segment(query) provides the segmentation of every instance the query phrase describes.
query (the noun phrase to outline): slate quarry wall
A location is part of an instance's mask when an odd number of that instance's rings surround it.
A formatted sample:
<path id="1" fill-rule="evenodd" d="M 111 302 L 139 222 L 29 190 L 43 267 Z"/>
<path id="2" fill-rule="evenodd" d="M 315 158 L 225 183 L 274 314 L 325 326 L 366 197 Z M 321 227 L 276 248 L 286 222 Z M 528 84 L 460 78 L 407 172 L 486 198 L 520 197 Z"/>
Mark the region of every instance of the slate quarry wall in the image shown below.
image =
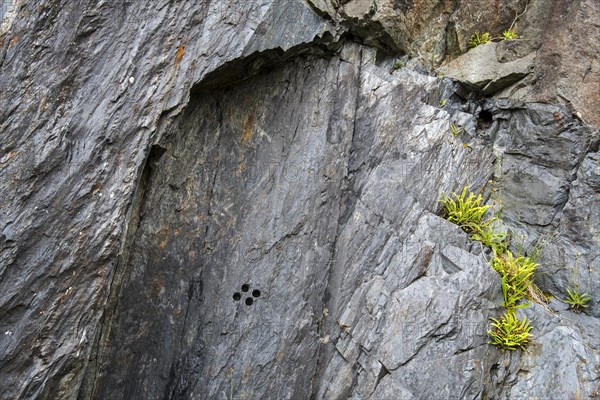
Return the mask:
<path id="1" fill-rule="evenodd" d="M 594 398 L 600 396 L 600 311 L 597 294 L 600 290 L 600 140 L 597 113 L 600 73 L 598 46 L 600 6 L 592 1 L 519 1 L 475 2 L 279 0 L 260 2 L 208 1 L 127 5 L 79 1 L 15 2 L 14 11 L 4 16 L 0 31 L 0 127 L 3 137 L 0 147 L 0 399 L 257 399 Z M 501 203 L 503 220 L 527 250 L 544 241 L 536 284 L 559 299 L 574 285 L 593 295 L 590 308 L 577 315 L 556 299 L 544 307 L 535 303 L 521 312 L 532 320 L 534 339 L 527 352 L 503 352 L 488 344 L 489 317 L 499 316 L 502 297 L 498 275 L 489 266 L 490 253 L 440 216 L 439 193 L 457 191 L 466 185 L 485 194 L 490 204 Z M 518 41 L 488 44 L 464 54 L 470 32 L 506 30 L 517 16 Z M 450 134 L 451 123 L 462 127 L 458 136 Z M 392 68 L 399 57 L 405 67 Z"/>

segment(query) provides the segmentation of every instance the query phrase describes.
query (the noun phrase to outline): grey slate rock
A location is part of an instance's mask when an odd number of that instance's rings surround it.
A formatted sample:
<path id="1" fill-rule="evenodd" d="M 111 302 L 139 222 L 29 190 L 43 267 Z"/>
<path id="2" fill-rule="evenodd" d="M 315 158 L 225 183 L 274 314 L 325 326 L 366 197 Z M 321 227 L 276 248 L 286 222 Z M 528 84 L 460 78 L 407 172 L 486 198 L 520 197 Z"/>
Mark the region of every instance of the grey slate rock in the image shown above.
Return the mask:
<path id="1" fill-rule="evenodd" d="M 481 98 L 460 83 L 427 74 L 445 52 L 444 37 L 453 36 L 452 48 L 460 47 L 477 21 L 486 20 L 499 30 L 525 5 L 518 1 L 502 1 L 496 16 L 490 6 L 473 13 L 468 2 L 441 1 L 439 7 L 419 9 L 417 2 L 384 3 L 372 13 L 361 13 L 372 1 L 227 1 L 69 4 L 20 2 L 0 27 L 0 195 L 0 399 L 230 399 L 302 399 L 541 398 L 598 397 L 599 239 L 598 128 L 590 111 L 595 97 L 557 97 L 579 81 L 583 93 L 596 83 L 597 71 L 578 66 L 566 75 L 554 74 L 543 65 L 553 55 L 538 38 L 498 47 L 494 57 L 505 64 L 537 56 L 531 78 L 498 92 L 522 72 L 496 77 L 495 98 Z M 551 237 L 541 252 L 538 286 L 561 299 L 573 285 L 592 294 L 591 307 L 578 315 L 556 299 L 545 308 L 534 304 L 523 312 L 534 324 L 531 352 L 504 353 L 488 344 L 489 318 L 501 314 L 499 277 L 488 265 L 490 253 L 440 216 L 439 194 L 458 191 L 466 184 L 502 205 L 505 224 L 515 235 L 523 234 L 525 251 Z M 546 31 L 597 29 L 581 22 L 581 12 L 598 16 L 597 6 L 588 0 L 574 5 L 533 1 L 522 19 L 524 29 Z M 391 73 L 392 50 L 407 53 L 407 66 Z M 564 27 L 547 23 L 565 7 L 573 7 Z M 544 96 L 515 98 L 533 86 Z M 570 54 L 565 40 L 554 44 L 558 52 Z M 463 130 L 456 138 L 449 133 L 452 122 Z"/>
<path id="2" fill-rule="evenodd" d="M 443 74 L 451 78 L 454 78 L 468 85 L 480 90 L 487 95 L 492 95 L 499 91 L 512 85 L 525 77 L 533 71 L 534 61 L 536 56 L 536 52 L 530 52 L 520 57 L 506 57 L 506 51 L 502 51 L 501 45 L 495 42 L 491 42 L 476 47 L 442 67 L 438 70 Z"/>

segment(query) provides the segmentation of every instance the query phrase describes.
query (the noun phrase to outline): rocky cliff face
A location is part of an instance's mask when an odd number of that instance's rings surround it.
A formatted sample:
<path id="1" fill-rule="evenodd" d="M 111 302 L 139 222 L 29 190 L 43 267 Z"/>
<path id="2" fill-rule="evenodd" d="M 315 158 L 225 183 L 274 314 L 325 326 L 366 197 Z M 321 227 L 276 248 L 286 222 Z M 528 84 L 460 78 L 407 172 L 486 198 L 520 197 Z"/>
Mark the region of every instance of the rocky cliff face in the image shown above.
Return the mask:
<path id="1" fill-rule="evenodd" d="M 600 255 L 599 64 L 600 6 L 593 0 L 404 1 L 400 0 L 299 0 L 112 3 L 77 1 L 16 2 L 5 12 L 0 31 L 0 127 L 3 139 L 0 148 L 0 399 L 257 399 L 596 398 L 600 396 Z M 557 299 L 519 311 L 532 320 L 534 340 L 527 351 L 503 352 L 488 344 L 489 317 L 498 317 L 502 298 L 498 274 L 489 267 L 490 253 L 440 216 L 439 193 L 457 191 L 466 185 L 487 195 L 490 203 L 500 204 L 517 247 L 529 251 L 544 242 L 535 283 L 544 291 L 561 300 L 573 286 L 592 294 L 590 307 L 578 315 Z M 468 37 L 475 31 L 489 31 L 496 37 L 517 17 L 515 26 L 523 39 L 480 46 L 464 54 Z M 461 127 L 458 135 L 451 135 L 451 124 Z M 393 67 L 399 57 L 405 67 Z"/>

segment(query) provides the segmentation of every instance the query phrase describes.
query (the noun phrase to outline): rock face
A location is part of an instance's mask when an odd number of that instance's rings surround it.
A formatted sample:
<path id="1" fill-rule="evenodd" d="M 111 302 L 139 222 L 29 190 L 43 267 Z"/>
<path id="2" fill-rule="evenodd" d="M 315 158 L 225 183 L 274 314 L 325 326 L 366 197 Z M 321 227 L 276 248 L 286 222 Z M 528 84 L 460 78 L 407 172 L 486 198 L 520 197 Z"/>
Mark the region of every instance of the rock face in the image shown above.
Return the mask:
<path id="1" fill-rule="evenodd" d="M 440 69 L 441 73 L 458 80 L 467 85 L 471 86 L 487 95 L 492 95 L 510 86 L 526 77 L 533 69 L 533 65 L 535 58 L 535 53 L 529 53 L 525 56 L 512 60 L 503 62 L 503 57 L 507 52 L 508 49 L 516 47 L 519 43 L 518 41 L 507 41 L 500 44 L 492 42 L 478 46 Z"/>
<path id="2" fill-rule="evenodd" d="M 599 82 L 598 37 L 600 6 L 592 0 L 474 2 L 279 0 L 267 1 L 206 1 L 132 4 L 74 1 L 68 5 L 15 2 L 0 26 L 0 127 L 3 137 L 0 152 L 0 399 L 255 399 L 598 398 L 600 373 L 600 237 Z M 578 315 L 557 300 L 518 311 L 532 320 L 534 341 L 527 352 L 504 353 L 488 344 L 489 317 L 498 317 L 502 298 L 499 279 L 488 263 L 491 254 L 456 226 L 439 217 L 439 193 L 457 191 L 467 184 L 502 206 L 504 221 L 518 239 L 512 246 L 529 251 L 541 246 L 538 286 L 561 300 L 574 286 L 593 295 L 590 307 Z M 514 23 L 522 40 L 488 45 L 460 55 L 471 32 L 490 30 L 495 36 Z M 458 74 L 456 65 L 467 65 L 472 77 L 479 62 L 489 75 L 472 80 Z M 430 70 L 445 61 L 447 78 L 438 78 Z M 408 62 L 402 69 L 392 67 L 399 54 Z M 451 135 L 451 124 L 461 127 L 459 135 Z"/>

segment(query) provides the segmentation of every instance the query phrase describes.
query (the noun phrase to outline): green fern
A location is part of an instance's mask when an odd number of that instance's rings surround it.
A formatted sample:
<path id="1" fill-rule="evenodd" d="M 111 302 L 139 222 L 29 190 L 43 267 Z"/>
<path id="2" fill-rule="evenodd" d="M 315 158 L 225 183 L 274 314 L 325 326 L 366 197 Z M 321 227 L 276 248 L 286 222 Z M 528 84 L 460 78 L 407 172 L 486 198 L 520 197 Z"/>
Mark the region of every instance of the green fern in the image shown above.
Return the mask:
<path id="1" fill-rule="evenodd" d="M 483 199 L 481 195 L 476 196 L 472 193 L 468 193 L 468 186 L 465 186 L 460 195 L 454 193 L 449 196 L 442 194 L 442 199 L 440 200 L 444 205 L 444 215 L 447 220 L 459 226 L 468 233 L 476 233 L 482 230 L 484 215 L 490 206 L 482 205 Z"/>
<path id="2" fill-rule="evenodd" d="M 482 33 L 476 32 L 470 36 L 468 44 L 468 49 L 471 49 L 476 47 L 482 44 L 485 44 L 491 41 L 491 37 L 489 32 L 486 32 Z"/>
<path id="3" fill-rule="evenodd" d="M 504 40 L 511 40 L 519 38 L 519 37 L 515 30 L 509 29 L 505 31 L 504 31 L 501 39 Z"/>
<path id="4" fill-rule="evenodd" d="M 521 320 L 518 319 L 514 310 L 509 310 L 498 320 L 490 317 L 492 329 L 487 332 L 491 338 L 490 344 L 498 346 L 503 350 L 515 350 L 520 349 L 525 350 L 532 338 L 532 334 L 530 332 L 532 328 L 526 317 Z"/>
<path id="5" fill-rule="evenodd" d="M 494 257 L 492 261 L 492 268 L 498 272 L 502 281 L 502 289 L 504 297 L 503 307 L 509 309 L 525 307 L 526 305 L 519 305 L 520 301 L 525 298 L 533 284 L 534 273 L 537 268 L 537 264 L 527 257 L 520 256 L 516 257 L 508 250 L 501 253 L 494 251 Z"/>
<path id="6" fill-rule="evenodd" d="M 481 225 L 477 231 L 471 236 L 471 240 L 479 241 L 488 248 L 492 249 L 496 252 L 500 252 L 505 251 L 507 246 L 506 241 L 507 233 L 500 230 L 500 219 L 495 216 Z"/>
<path id="7" fill-rule="evenodd" d="M 567 289 L 568 295 L 565 299 L 565 302 L 568 303 L 573 311 L 580 312 L 585 308 L 589 307 L 588 303 L 591 299 L 588 293 L 580 294 L 577 289 L 572 289 L 574 290 Z"/>

